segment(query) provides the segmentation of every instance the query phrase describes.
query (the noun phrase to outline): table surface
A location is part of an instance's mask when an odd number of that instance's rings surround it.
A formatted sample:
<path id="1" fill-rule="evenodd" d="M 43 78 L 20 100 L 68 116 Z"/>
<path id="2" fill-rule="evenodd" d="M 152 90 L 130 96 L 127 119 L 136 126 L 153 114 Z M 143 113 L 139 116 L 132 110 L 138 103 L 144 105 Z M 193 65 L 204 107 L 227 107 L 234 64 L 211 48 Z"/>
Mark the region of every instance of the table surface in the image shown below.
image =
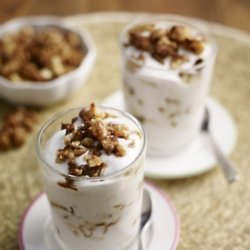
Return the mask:
<path id="1" fill-rule="evenodd" d="M 213 27 L 213 31 L 219 47 L 219 53 L 210 95 L 219 100 L 232 115 L 236 122 L 239 134 L 236 147 L 231 157 L 236 164 L 241 176 L 240 181 L 230 186 L 226 182 L 220 171 L 216 168 L 212 171 L 196 177 L 179 180 L 150 180 L 159 187 L 168 195 L 175 205 L 181 222 L 181 235 L 178 250 L 185 250 L 202 249 L 207 250 L 214 249 L 223 250 L 250 249 L 250 219 L 249 215 L 250 207 L 249 191 L 250 185 L 248 178 L 250 174 L 250 143 L 249 127 L 250 123 L 249 109 L 250 87 L 249 83 L 250 73 L 249 69 L 250 59 L 250 39 L 248 35 L 242 36 L 237 31 Z M 36 133 L 43 122 L 55 113 L 73 106 L 86 105 L 93 100 L 99 105 L 109 94 L 121 89 L 121 80 L 119 68 L 119 49 L 117 38 L 125 24 L 127 19 L 117 23 L 115 16 L 107 21 L 88 22 L 88 17 L 94 17 L 90 15 L 84 15 L 81 24 L 91 33 L 98 50 L 97 60 L 94 69 L 84 86 L 75 95 L 72 99 L 41 111 L 41 122 L 36 128 L 33 134 L 29 136 L 27 143 L 22 148 L 0 154 L 0 249 L 18 249 L 17 237 L 18 225 L 25 209 L 31 201 L 42 189 L 41 178 L 37 164 L 34 149 L 34 142 Z M 10 109 L 10 105 L 0 99 L 0 122 L 5 112 Z M 136 16 L 129 16 L 128 21 Z M 107 14 L 103 18 L 111 16 Z"/>
<path id="2" fill-rule="evenodd" d="M 4 21 L 18 16 L 29 15 L 47 15 L 45 14 L 64 16 L 100 11 L 132 11 L 161 13 L 168 13 L 184 15 L 194 17 L 198 17 L 209 21 L 221 23 L 230 26 L 250 32 L 250 0 L 190 0 L 143 0 L 110 0 L 106 1 L 100 0 L 73 0 L 75 1 L 62 0 L 0 0 L 0 23 Z"/>

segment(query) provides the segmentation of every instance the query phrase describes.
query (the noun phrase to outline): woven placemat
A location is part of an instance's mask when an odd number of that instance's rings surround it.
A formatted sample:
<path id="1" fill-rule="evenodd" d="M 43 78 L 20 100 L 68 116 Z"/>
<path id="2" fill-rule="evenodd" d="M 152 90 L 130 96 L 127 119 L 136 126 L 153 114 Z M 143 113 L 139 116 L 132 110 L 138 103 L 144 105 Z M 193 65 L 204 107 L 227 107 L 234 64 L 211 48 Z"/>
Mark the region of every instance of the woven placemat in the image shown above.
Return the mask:
<path id="1" fill-rule="evenodd" d="M 239 131 L 237 145 L 231 156 L 232 160 L 237 164 L 241 177 L 239 182 L 229 186 L 226 182 L 221 172 L 217 168 L 205 174 L 191 178 L 179 180 L 150 180 L 167 193 L 175 205 L 181 222 L 181 234 L 178 249 L 183 250 L 203 249 L 208 250 L 219 250 L 250 249 L 250 201 L 249 197 L 250 183 L 248 179 L 250 175 L 250 135 L 249 131 L 250 123 L 249 105 L 250 91 L 250 72 L 249 68 L 250 62 L 250 39 L 246 34 L 216 25 L 211 25 L 219 47 L 219 53 L 213 82 L 211 90 L 211 95 L 219 100 L 231 113 L 236 122 Z M 97 19 L 97 15 L 91 14 L 70 19 L 89 30 L 96 44 L 98 51 L 96 64 L 85 85 L 68 101 L 46 109 L 42 110 L 40 123 L 25 145 L 19 149 L 0 154 L 0 249 L 18 249 L 17 234 L 20 219 L 25 209 L 31 201 L 42 189 L 41 177 L 35 157 L 34 142 L 36 134 L 42 123 L 53 114 L 73 106 L 85 105 L 92 101 L 100 103 L 110 94 L 121 88 L 121 80 L 119 62 L 119 54 L 118 36 L 125 23 L 135 16 L 127 14 L 117 21 L 122 14 L 102 14 L 102 18 Z M 0 101 L 0 118 L 12 107 L 3 101 Z"/>

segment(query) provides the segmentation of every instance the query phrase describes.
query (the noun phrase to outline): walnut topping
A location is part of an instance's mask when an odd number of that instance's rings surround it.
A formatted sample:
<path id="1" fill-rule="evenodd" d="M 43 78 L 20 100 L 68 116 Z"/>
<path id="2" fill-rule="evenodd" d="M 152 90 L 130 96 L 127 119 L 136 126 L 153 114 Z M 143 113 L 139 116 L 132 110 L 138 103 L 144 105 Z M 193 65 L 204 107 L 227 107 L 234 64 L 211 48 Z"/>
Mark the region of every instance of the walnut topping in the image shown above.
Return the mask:
<path id="1" fill-rule="evenodd" d="M 185 40 L 190 38 L 191 36 L 190 31 L 187 27 L 181 26 L 174 26 L 169 30 L 168 35 L 169 39 L 178 43 L 181 43 L 185 41 Z"/>
<path id="2" fill-rule="evenodd" d="M 158 40 L 156 44 L 154 53 L 160 57 L 162 58 L 166 58 L 164 57 L 175 55 L 177 51 L 177 44 L 171 41 L 168 37 L 164 36 Z"/>
<path id="3" fill-rule="evenodd" d="M 103 121 L 99 119 L 97 119 L 92 122 L 92 132 L 94 136 L 95 137 L 99 140 L 101 141 L 103 139 L 107 137 L 108 133 L 108 131 Z"/>
<path id="4" fill-rule="evenodd" d="M 110 124 L 109 122 L 108 126 L 110 133 L 116 137 L 121 138 L 128 139 L 129 135 L 128 131 L 128 127 L 124 124 Z"/>
<path id="5" fill-rule="evenodd" d="M 38 114 L 34 111 L 28 110 L 24 108 L 16 108 L 8 113 L 5 117 L 4 120 L 2 127 L 0 130 L 0 150 L 8 150 L 12 148 L 17 148 L 21 146 L 25 143 L 27 136 L 33 129 L 34 125 L 38 122 Z"/>
<path id="6" fill-rule="evenodd" d="M 193 39 L 186 39 L 184 43 L 183 44 L 184 47 L 188 50 L 198 55 L 202 53 L 204 49 L 204 46 L 202 41 Z"/>
<path id="7" fill-rule="evenodd" d="M 165 34 L 165 30 L 161 29 L 153 29 L 151 34 L 150 35 L 150 40 L 154 43 L 155 43 L 161 39 L 161 38 L 165 36 L 166 32 Z"/>
<path id="8" fill-rule="evenodd" d="M 76 33 L 56 28 L 45 27 L 45 28 L 38 30 L 31 26 L 27 26 L 14 33 L 3 35 L 0 40 L 0 75 L 10 80 L 14 83 L 20 84 L 24 81 L 31 81 L 35 82 L 40 81 L 45 83 L 48 81 L 60 76 L 73 70 L 79 66 L 84 57 L 86 52 L 81 43 L 80 37 Z"/>
<path id="9" fill-rule="evenodd" d="M 90 176 L 90 177 L 102 175 L 106 164 L 101 157 L 102 153 L 108 155 L 112 154 L 118 157 L 122 157 L 126 155 L 126 149 L 119 143 L 119 139 L 130 140 L 128 128 L 125 124 L 118 124 L 110 122 L 106 122 L 105 119 L 112 116 L 107 113 L 100 110 L 92 103 L 89 108 L 84 108 L 79 113 L 79 117 L 72 119 L 71 123 L 62 123 L 61 129 L 65 130 L 64 143 L 64 148 L 58 149 L 56 157 L 56 163 L 66 162 L 68 165 L 68 171 L 70 175 L 79 176 Z M 86 164 L 78 164 L 76 160 L 77 157 L 82 157 Z M 82 124 L 76 125 L 79 118 Z"/>
<path id="10" fill-rule="evenodd" d="M 160 29 L 151 24 L 147 25 L 142 25 L 136 26 L 129 30 L 129 42 L 125 46 L 132 46 L 142 51 L 145 51 L 150 53 L 154 59 L 163 64 L 165 58 L 170 57 L 170 64 L 172 69 L 176 69 L 182 64 L 188 61 L 189 59 L 180 54 L 180 50 L 186 50 L 199 56 L 204 50 L 204 41 L 202 38 L 195 36 L 189 28 L 184 26 L 174 26 L 169 29 Z"/>

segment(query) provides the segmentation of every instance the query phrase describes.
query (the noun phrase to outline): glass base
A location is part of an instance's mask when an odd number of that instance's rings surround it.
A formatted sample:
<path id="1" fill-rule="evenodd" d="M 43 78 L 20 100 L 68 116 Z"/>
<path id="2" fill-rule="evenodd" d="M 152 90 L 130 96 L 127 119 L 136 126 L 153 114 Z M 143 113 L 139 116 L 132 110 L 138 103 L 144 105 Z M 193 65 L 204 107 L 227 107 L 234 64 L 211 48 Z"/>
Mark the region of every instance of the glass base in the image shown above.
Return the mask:
<path id="1" fill-rule="evenodd" d="M 43 231 L 44 233 L 44 241 L 45 249 L 48 250 L 75 250 L 73 249 L 69 249 L 59 238 L 56 231 L 51 219 L 50 215 L 45 222 Z M 152 238 L 153 229 L 153 225 L 152 224 L 149 228 L 149 229 L 145 234 L 143 238 L 144 241 L 146 246 L 149 246 Z M 125 249 L 123 250 L 140 250 L 138 246 L 138 237 L 132 244 Z"/>

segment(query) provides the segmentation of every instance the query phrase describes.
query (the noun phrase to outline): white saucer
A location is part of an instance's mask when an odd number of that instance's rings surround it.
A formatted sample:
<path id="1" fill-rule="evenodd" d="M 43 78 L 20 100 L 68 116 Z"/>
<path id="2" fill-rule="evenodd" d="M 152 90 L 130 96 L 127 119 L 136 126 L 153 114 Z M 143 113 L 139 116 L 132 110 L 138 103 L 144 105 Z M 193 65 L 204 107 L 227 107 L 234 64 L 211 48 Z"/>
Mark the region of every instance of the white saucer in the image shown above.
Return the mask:
<path id="1" fill-rule="evenodd" d="M 174 207 L 170 200 L 157 188 L 151 184 L 147 183 L 146 182 L 145 187 L 150 191 L 152 198 L 153 212 L 152 239 L 149 245 L 148 250 L 172 250 L 176 249 L 179 238 L 180 229 L 179 220 Z M 45 250 L 44 231 L 44 227 L 46 222 L 50 215 L 48 201 L 46 196 L 43 192 L 33 201 L 24 214 L 19 227 L 19 233 L 18 238 L 20 250 Z M 53 250 L 58 250 L 60 249 L 55 239 L 50 242 Z"/>
<path id="2" fill-rule="evenodd" d="M 164 157 L 147 157 L 146 162 L 145 174 L 147 177 L 156 178 L 174 179 L 194 176 L 203 173 L 215 167 L 216 159 L 214 155 L 208 139 L 206 135 L 200 132 L 200 135 L 186 148 L 181 152 L 172 156 Z M 214 98 L 208 97 L 207 105 L 211 114 L 211 120 L 210 127 L 214 137 L 224 153 L 227 155 L 231 153 L 236 143 L 237 135 L 236 127 L 231 116 L 225 108 L 217 101 Z M 125 111 L 125 108 L 122 91 L 118 91 L 106 99 L 101 105 L 118 108 Z"/>

